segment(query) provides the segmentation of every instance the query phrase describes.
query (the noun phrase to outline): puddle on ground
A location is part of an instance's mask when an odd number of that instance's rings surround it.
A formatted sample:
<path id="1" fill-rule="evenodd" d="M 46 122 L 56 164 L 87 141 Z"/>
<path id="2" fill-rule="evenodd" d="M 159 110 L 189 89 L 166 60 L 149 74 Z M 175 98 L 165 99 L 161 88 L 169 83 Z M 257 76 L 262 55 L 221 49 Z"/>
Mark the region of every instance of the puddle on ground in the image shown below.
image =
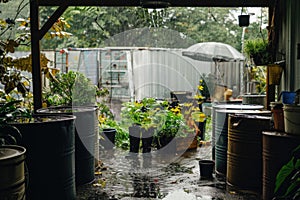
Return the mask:
<path id="1" fill-rule="evenodd" d="M 79 191 L 80 194 L 85 193 L 91 193 L 87 199 L 102 199 L 95 197 L 99 191 L 110 197 L 108 199 L 119 199 L 124 200 L 128 199 L 132 200 L 137 199 L 161 199 L 165 200 L 172 199 L 172 195 L 177 194 L 187 197 L 182 199 L 201 200 L 212 199 L 217 200 L 228 199 L 232 200 L 237 199 L 253 200 L 259 198 L 256 196 L 231 194 L 226 191 L 226 183 L 222 180 L 216 178 L 210 179 L 201 179 L 200 177 L 198 160 L 203 159 L 211 159 L 211 147 L 200 147 L 195 151 L 187 152 L 182 155 L 173 156 L 159 155 L 154 152 L 150 154 L 132 154 L 116 149 L 104 152 L 100 152 L 100 157 L 103 164 L 101 171 L 96 177 L 95 183 L 100 182 L 100 184 L 90 188 L 87 186 L 83 191 Z"/>

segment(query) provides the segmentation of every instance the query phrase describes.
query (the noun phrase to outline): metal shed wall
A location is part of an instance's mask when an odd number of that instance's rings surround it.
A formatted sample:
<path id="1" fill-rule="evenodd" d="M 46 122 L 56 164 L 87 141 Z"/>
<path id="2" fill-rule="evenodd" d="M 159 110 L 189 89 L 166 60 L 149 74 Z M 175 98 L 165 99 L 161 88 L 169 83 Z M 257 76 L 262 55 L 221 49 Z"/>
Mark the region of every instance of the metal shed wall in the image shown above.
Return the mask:
<path id="1" fill-rule="evenodd" d="M 170 91 L 190 91 L 194 94 L 196 93 L 200 78 L 205 78 L 201 75 L 210 73 L 212 74 L 221 76 L 221 83 L 228 86 L 231 90 L 232 88 L 234 97 L 244 93 L 243 72 L 243 62 L 233 62 L 219 63 L 219 67 L 220 75 L 215 70 L 215 64 L 211 62 L 206 62 L 194 60 L 187 57 L 182 56 L 182 49 L 148 49 L 146 50 L 133 50 L 133 67 L 134 91 L 136 99 L 141 99 L 145 97 L 168 98 L 170 97 Z"/>
<path id="2" fill-rule="evenodd" d="M 196 92 L 198 83 L 202 73 L 210 73 L 210 63 L 197 61 L 192 61 L 188 59 L 183 58 L 181 54 L 182 50 L 168 49 L 148 49 L 146 50 L 133 50 L 133 73 L 134 91 L 136 99 L 141 99 L 145 97 L 166 98 L 170 98 L 170 91 L 190 91 L 194 93 Z"/>

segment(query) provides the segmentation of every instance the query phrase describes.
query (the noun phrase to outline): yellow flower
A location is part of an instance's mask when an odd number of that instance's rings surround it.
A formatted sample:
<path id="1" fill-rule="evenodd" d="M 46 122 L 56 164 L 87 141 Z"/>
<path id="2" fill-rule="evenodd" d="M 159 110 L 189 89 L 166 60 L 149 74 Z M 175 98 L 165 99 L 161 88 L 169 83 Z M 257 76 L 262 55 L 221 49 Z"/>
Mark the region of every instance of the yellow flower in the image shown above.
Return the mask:
<path id="1" fill-rule="evenodd" d="M 192 103 L 184 103 L 184 105 L 182 106 L 187 107 L 191 107 L 192 105 Z"/>
<path id="2" fill-rule="evenodd" d="M 199 111 L 200 110 L 199 107 L 193 107 L 193 109 L 191 110 L 195 111 Z"/>
<path id="3" fill-rule="evenodd" d="M 203 96 L 199 94 L 198 94 L 194 96 L 194 98 L 200 100 L 198 99 L 203 99 Z"/>
<path id="4" fill-rule="evenodd" d="M 180 111 L 179 107 L 177 107 L 169 109 L 174 113 L 180 113 Z"/>
<path id="5" fill-rule="evenodd" d="M 198 88 L 201 92 L 204 88 L 202 85 L 199 85 Z"/>
<path id="6" fill-rule="evenodd" d="M 47 108 L 47 103 L 45 102 L 42 103 L 42 108 Z"/>
<path id="7" fill-rule="evenodd" d="M 141 106 L 143 104 L 137 101 L 135 101 L 134 104 L 134 106 Z"/>
<path id="8" fill-rule="evenodd" d="M 98 119 L 100 123 L 104 123 L 106 121 L 106 117 L 103 116 L 105 115 L 100 115 L 98 118 Z"/>

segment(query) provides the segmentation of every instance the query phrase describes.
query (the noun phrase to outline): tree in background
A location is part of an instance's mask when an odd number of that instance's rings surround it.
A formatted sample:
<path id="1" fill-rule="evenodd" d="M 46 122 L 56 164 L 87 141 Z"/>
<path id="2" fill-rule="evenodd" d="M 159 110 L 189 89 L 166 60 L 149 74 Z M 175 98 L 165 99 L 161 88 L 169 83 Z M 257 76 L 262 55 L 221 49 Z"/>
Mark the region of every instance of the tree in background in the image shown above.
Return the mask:
<path id="1" fill-rule="evenodd" d="M 241 50 L 241 39 L 243 29 L 237 25 L 237 16 L 233 13 L 238 13 L 241 8 L 210 8 L 204 7 L 188 8 L 178 7 L 159 10 L 149 10 L 138 7 L 71 7 L 63 14 L 63 18 L 68 21 L 71 26 L 69 31 L 75 35 L 58 45 L 51 42 L 51 45 L 46 41 L 42 43 L 48 47 L 57 45 L 56 47 L 100 47 L 106 40 L 119 33 L 137 28 L 151 27 L 156 28 L 168 29 L 177 31 L 186 37 L 198 42 L 205 42 L 210 41 L 225 42 L 235 47 L 236 49 Z M 252 37 L 261 37 L 260 28 L 261 24 L 259 22 L 251 23 L 246 30 L 245 39 Z M 262 30 L 266 36 L 267 29 Z M 263 13 L 266 19 L 267 13 Z"/>
<path id="2" fill-rule="evenodd" d="M 172 7 L 160 10 L 149 10 L 138 7 L 82 7 L 69 7 L 65 12 L 62 17 L 71 27 L 67 30 L 74 35 L 68 38 L 57 38 L 50 40 L 42 39 L 42 49 L 59 49 L 69 47 L 85 47 L 94 48 L 104 46 L 103 42 L 115 35 L 132 29 L 150 27 L 175 30 L 186 38 L 190 38 L 196 42 L 203 42 L 212 41 L 225 42 L 235 47 L 236 49 L 241 50 L 241 40 L 243 28 L 239 27 L 237 23 L 237 15 L 233 13 L 239 13 L 240 8 L 189 7 Z M 261 37 L 262 33 L 266 38 L 267 29 L 260 30 L 260 22 L 250 23 L 250 26 L 246 29 L 245 40 L 252 37 Z M 41 7 L 40 12 L 41 24 L 43 24 L 54 11 L 57 7 Z M 10 10 L 3 7 L 2 6 L 0 16 L 9 16 Z M 21 0 L 10 1 L 10 7 L 17 7 Z M 28 17 L 29 13 L 27 7 L 27 13 L 25 12 L 22 17 Z M 263 12 L 264 22 L 267 17 L 267 12 Z M 172 47 L 176 44 L 164 44 Z"/>

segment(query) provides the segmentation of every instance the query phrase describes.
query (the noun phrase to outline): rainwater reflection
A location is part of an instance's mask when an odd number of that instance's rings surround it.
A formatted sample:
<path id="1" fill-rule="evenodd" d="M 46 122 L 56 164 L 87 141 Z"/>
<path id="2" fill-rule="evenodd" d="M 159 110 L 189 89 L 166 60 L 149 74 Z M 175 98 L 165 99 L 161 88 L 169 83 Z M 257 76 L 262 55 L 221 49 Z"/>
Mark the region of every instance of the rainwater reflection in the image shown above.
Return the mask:
<path id="1" fill-rule="evenodd" d="M 149 153 L 132 154 L 118 149 L 114 149 L 100 152 L 100 157 L 103 164 L 101 171 L 101 175 L 97 176 L 95 183 L 101 180 L 106 182 L 100 187 L 93 187 L 89 188 L 88 186 L 84 189 L 86 193 L 104 192 L 109 198 L 108 199 L 120 199 L 124 200 L 128 199 L 132 200 L 137 199 L 162 199 L 167 200 L 168 196 L 177 191 L 188 194 L 193 200 L 196 196 L 196 200 L 207 199 L 228 199 L 232 200 L 239 199 L 252 200 L 260 199 L 255 194 L 246 194 L 240 195 L 226 191 L 226 181 L 217 179 L 214 174 L 213 179 L 206 180 L 200 179 L 199 166 L 198 161 L 201 159 L 211 159 L 211 146 L 205 146 L 203 147 L 198 147 L 197 150 L 185 152 L 182 155 L 162 154 L 156 151 Z M 79 197 L 84 192 L 79 190 Z M 97 200 L 102 198 L 90 198 Z M 91 193 L 90 196 L 95 195 Z"/>

